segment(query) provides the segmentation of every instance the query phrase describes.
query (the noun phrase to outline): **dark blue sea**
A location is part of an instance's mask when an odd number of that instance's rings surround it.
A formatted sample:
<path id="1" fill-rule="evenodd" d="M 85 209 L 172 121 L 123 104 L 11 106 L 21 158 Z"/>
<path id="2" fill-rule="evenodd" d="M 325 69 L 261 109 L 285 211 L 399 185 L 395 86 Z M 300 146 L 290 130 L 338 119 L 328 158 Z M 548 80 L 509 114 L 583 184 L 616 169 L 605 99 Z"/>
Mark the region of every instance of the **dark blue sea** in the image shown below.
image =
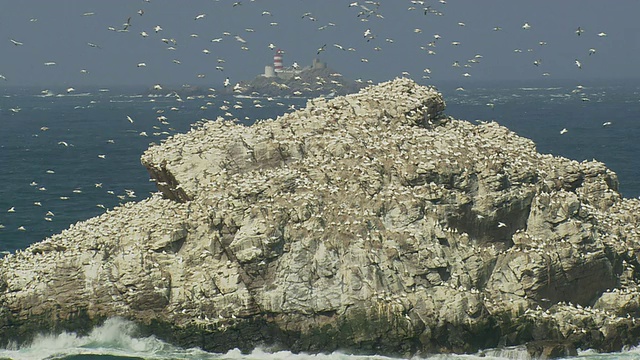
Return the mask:
<path id="1" fill-rule="evenodd" d="M 187 131 L 198 121 L 214 120 L 219 117 L 234 118 L 249 127 L 256 119 L 272 118 L 304 105 L 307 99 L 238 98 L 207 93 L 202 95 L 176 95 L 170 91 L 161 96 L 150 96 L 145 88 L 89 89 L 68 94 L 64 89 L 0 88 L 0 251 L 5 253 L 24 248 L 66 228 L 71 224 L 97 215 L 122 203 L 144 199 L 156 190 L 140 162 L 140 156 L 150 143 L 158 143 L 172 134 Z M 534 141 L 540 151 L 579 160 L 594 159 L 601 161 L 618 174 L 621 194 L 626 197 L 640 197 L 640 84 L 628 82 L 608 82 L 585 84 L 567 81 L 554 83 L 488 83 L 458 88 L 447 83 L 437 86 L 446 99 L 448 116 L 471 121 L 495 121 Z M 119 359 L 132 358 L 165 359 L 386 359 L 382 357 L 366 357 L 337 353 L 322 355 L 308 355 L 262 349 L 246 355 L 234 350 L 225 354 L 209 354 L 196 349 L 177 349 L 157 339 L 136 337 L 135 326 L 123 320 L 113 319 L 85 337 L 68 334 L 44 334 L 31 345 L 0 350 L 0 357 L 19 359 Z M 580 356 L 592 359 L 640 358 L 640 350 L 631 349 L 622 353 L 599 355 L 585 350 Z M 494 357 L 523 358 L 525 352 L 515 349 L 507 352 L 493 353 Z M 477 356 L 437 356 L 436 358 L 461 358 Z"/>

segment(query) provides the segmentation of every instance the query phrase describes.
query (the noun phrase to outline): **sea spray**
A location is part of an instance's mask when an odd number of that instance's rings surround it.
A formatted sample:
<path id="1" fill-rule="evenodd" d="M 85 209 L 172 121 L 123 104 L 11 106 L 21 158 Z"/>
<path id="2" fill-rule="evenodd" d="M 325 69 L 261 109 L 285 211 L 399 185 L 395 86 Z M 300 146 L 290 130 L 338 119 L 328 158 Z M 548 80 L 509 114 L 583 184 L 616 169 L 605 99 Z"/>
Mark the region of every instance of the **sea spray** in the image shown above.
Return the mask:
<path id="1" fill-rule="evenodd" d="M 354 355 L 338 351 L 322 354 L 293 353 L 289 351 L 272 351 L 266 348 L 257 348 L 249 353 L 243 353 L 236 348 L 225 353 L 209 353 L 196 348 L 188 349 L 177 348 L 158 339 L 154 336 L 139 337 L 137 327 L 133 322 L 120 318 L 111 318 L 95 328 L 86 336 L 80 336 L 69 331 L 57 334 L 39 334 L 30 344 L 18 347 L 14 345 L 6 349 L 0 349 L 0 358 L 8 358 L 17 360 L 90 359 L 107 359 L 112 360 L 136 358 L 166 360 L 172 359 L 201 360 L 211 359 L 222 360 L 393 360 L 394 358 L 376 355 Z M 498 349 L 488 349 L 475 354 L 462 355 L 458 354 L 442 354 L 411 358 L 415 360 L 425 359 L 434 360 L 485 360 L 496 359 L 525 360 L 529 358 L 525 347 L 509 347 Z M 582 351 L 578 358 L 591 360 L 628 359 L 638 359 L 640 352 L 639 348 L 632 348 L 624 352 L 613 354 L 599 354 L 593 351 Z"/>
<path id="2" fill-rule="evenodd" d="M 0 350 L 0 357 L 9 357 L 13 359 L 42 359 L 63 358 L 69 356 L 82 354 L 113 355 L 129 357 L 136 356 L 147 358 L 156 358 L 160 359 L 178 355 L 184 352 L 158 339 L 154 336 L 144 337 L 137 337 L 137 329 L 134 323 L 121 318 L 112 318 L 107 320 L 101 325 L 95 328 L 86 336 L 80 336 L 75 333 L 65 332 L 58 334 L 38 334 L 30 344 L 23 346 L 12 346 L 4 350 Z"/>
<path id="3" fill-rule="evenodd" d="M 154 336 L 139 337 L 136 324 L 122 318 L 110 318 L 101 325 L 96 327 L 86 336 L 80 336 L 72 332 L 65 332 L 57 334 L 38 334 L 30 344 L 22 346 L 11 346 L 6 349 L 0 349 L 0 358 L 8 358 L 18 360 L 70 359 L 83 355 L 82 359 L 98 358 L 109 356 L 109 359 L 128 359 L 132 358 L 155 359 L 213 359 L 282 360 L 304 360 L 308 359 L 325 360 L 391 360 L 392 358 L 380 356 L 358 356 L 337 352 L 326 354 L 295 354 L 289 351 L 271 351 L 259 348 L 247 354 L 243 354 L 240 350 L 234 349 L 224 354 L 209 353 L 196 348 L 188 349 L 178 348 L 160 340 Z"/>

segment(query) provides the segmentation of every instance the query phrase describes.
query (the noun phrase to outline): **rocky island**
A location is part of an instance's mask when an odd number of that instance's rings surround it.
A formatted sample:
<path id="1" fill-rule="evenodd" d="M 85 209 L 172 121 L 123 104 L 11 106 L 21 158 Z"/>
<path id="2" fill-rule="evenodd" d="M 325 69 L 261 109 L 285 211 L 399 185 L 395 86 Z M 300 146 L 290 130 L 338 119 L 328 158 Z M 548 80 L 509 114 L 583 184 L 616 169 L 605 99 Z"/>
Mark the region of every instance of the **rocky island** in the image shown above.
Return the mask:
<path id="1" fill-rule="evenodd" d="M 475 124 L 446 116 L 444 99 L 434 88 L 420 86 L 408 79 L 395 79 L 340 98 L 309 100 L 306 108 L 247 127 L 225 120 L 210 121 L 146 150 L 141 161 L 157 184 L 160 193 L 137 203 L 130 203 L 83 222 L 0 261 L 0 343 L 27 339 L 40 331 L 74 330 L 81 333 L 111 317 L 123 317 L 139 324 L 141 329 L 177 345 L 219 352 L 236 347 L 246 351 L 263 344 L 274 344 L 293 351 L 322 352 L 337 350 L 404 356 L 435 353 L 474 353 L 483 349 L 525 344 L 531 355 L 548 357 L 574 355 L 577 348 L 615 351 L 640 340 L 640 294 L 639 290 L 640 200 L 620 197 L 616 175 L 598 161 L 579 162 L 537 152 L 534 143 L 493 122 Z"/>
<path id="2" fill-rule="evenodd" d="M 284 50 L 276 49 L 274 57 L 273 65 L 266 65 L 264 73 L 260 74 L 250 81 L 241 81 L 233 86 L 229 86 L 219 92 L 223 94 L 228 93 L 244 96 L 277 97 L 331 97 L 355 92 L 366 86 L 362 80 L 354 81 L 348 79 L 338 72 L 328 67 L 326 63 L 315 58 L 310 66 L 301 66 L 295 62 L 291 66 L 285 67 L 283 63 Z"/>

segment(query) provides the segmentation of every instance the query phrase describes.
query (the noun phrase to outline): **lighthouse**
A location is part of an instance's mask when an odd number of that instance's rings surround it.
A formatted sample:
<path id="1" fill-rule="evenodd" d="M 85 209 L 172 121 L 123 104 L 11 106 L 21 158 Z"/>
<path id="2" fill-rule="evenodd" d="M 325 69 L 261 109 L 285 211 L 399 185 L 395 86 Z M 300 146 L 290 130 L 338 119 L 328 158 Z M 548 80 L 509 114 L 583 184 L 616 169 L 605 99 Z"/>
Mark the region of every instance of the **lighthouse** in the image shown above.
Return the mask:
<path id="1" fill-rule="evenodd" d="M 275 72 L 278 72 L 283 70 L 283 57 L 284 51 L 280 49 L 277 49 L 274 55 L 274 68 Z"/>

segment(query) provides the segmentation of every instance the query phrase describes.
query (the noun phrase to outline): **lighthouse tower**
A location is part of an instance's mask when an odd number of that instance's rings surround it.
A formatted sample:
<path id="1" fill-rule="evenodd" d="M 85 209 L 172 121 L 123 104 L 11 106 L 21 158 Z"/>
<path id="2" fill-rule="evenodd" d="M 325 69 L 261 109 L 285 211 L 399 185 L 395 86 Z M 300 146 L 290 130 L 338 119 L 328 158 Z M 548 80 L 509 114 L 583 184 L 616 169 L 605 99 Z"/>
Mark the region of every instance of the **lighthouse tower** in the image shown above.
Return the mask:
<path id="1" fill-rule="evenodd" d="M 277 49 L 274 55 L 274 68 L 275 72 L 277 72 L 282 71 L 283 67 L 283 57 L 284 51 L 280 49 Z"/>

